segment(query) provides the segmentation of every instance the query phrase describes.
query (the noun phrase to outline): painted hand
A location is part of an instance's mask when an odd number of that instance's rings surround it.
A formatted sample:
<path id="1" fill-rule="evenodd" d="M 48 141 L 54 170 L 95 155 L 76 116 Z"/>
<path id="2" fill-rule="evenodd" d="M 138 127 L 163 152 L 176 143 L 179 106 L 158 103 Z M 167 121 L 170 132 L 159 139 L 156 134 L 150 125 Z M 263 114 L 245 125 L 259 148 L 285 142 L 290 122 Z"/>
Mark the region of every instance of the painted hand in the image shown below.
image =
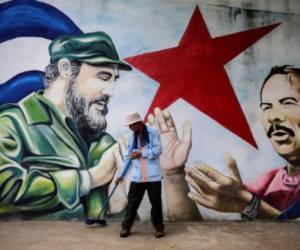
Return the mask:
<path id="1" fill-rule="evenodd" d="M 225 176 L 221 173 L 213 168 L 205 164 L 201 163 L 196 164 L 195 168 L 186 168 L 186 179 L 191 186 L 192 186 L 194 190 L 188 194 L 190 198 L 199 204 L 205 207 L 224 212 L 242 212 L 252 198 L 252 194 L 245 190 L 243 186 L 239 171 L 235 160 L 231 156 L 230 154 L 226 154 L 225 157 L 229 170 L 230 176 Z"/>
<path id="2" fill-rule="evenodd" d="M 124 142 L 120 140 L 118 143 L 116 143 L 111 147 L 105 151 L 101 158 L 101 159 L 98 164 L 89 170 L 90 172 L 91 177 L 92 181 L 92 186 L 93 188 L 104 185 L 112 181 L 114 182 L 117 177 L 117 174 L 122 167 L 123 167 L 123 163 L 122 154 L 125 149 Z"/>
<path id="3" fill-rule="evenodd" d="M 155 127 L 159 130 L 161 138 L 162 148 L 162 153 L 160 159 L 161 168 L 167 172 L 171 173 L 179 171 L 183 169 L 188 157 L 191 147 L 191 139 L 192 133 L 191 126 L 190 122 L 186 121 L 183 126 L 183 132 L 182 139 L 179 138 L 176 129 L 172 116 L 168 110 L 163 111 L 158 108 L 155 108 L 154 113 L 155 117 L 151 114 L 148 115 L 148 121 L 149 125 Z"/>
<path id="4" fill-rule="evenodd" d="M 115 164 L 115 170 L 113 179 L 112 179 L 108 188 L 108 193 L 112 193 L 111 192 L 115 185 L 117 185 L 118 186 L 115 191 L 109 202 L 108 213 L 110 214 L 114 214 L 118 213 L 123 210 L 127 203 L 127 197 L 125 185 L 126 184 L 123 178 L 119 180 L 118 179 L 119 173 L 123 167 L 124 163 L 123 160 L 123 156 L 126 149 L 127 142 L 127 138 L 123 136 L 121 136 L 118 140 L 114 149 L 114 156 L 113 156 Z"/>
<path id="5" fill-rule="evenodd" d="M 128 138 L 124 135 L 122 135 L 118 140 L 118 144 L 117 142 L 114 151 L 113 159 L 114 159 L 116 169 L 114 177 L 112 182 L 114 183 L 117 181 L 119 173 L 123 168 L 124 164 L 123 156 L 126 150 L 126 149 L 128 142 Z M 119 181 L 118 184 L 123 181 L 123 179 Z"/>

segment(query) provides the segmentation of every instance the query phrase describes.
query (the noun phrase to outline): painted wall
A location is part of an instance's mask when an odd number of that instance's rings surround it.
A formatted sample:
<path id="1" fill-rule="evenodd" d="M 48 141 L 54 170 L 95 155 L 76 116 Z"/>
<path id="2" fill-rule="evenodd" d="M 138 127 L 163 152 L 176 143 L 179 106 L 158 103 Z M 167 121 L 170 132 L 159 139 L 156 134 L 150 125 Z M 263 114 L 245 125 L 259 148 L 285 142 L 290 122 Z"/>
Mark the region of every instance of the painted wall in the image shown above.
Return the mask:
<path id="1" fill-rule="evenodd" d="M 43 72 L 45 67 L 49 62 L 48 46 L 53 39 L 61 34 L 101 31 L 108 33 L 114 42 L 120 57 L 134 67 L 133 71 L 127 72 L 122 71 L 115 87 L 115 92 L 108 105 L 109 111 L 106 118 L 108 123 L 106 131 L 117 139 L 129 129 L 123 126 L 126 113 L 137 110 L 144 117 L 156 107 L 169 110 L 181 139 L 184 121 L 190 121 L 192 126 L 192 146 L 185 165 L 195 168 L 195 162 L 200 161 L 211 166 L 225 175 L 229 174 L 224 156 L 228 151 L 236 161 L 243 183 L 250 183 L 267 171 L 285 166 L 287 161 L 279 156 L 267 137 L 260 120 L 260 116 L 263 112 L 260 107 L 260 90 L 262 83 L 272 66 L 289 64 L 299 68 L 299 44 L 300 4 L 296 1 L 273 1 L 195 1 L 132 1 L 126 2 L 117 0 L 109 1 L 86 1 L 46 1 L 42 2 L 26 1 L 2 2 L 0 7 L 1 39 L 0 52 L 2 59 L 0 70 L 1 103 L 13 102 L 32 91 L 27 85 L 20 91 L 6 85 L 20 80 L 13 77 L 23 72 L 30 71 L 28 76 L 33 83 L 35 89 L 41 88 L 39 71 Z M 19 22 L 24 24 L 24 16 L 19 15 L 13 16 L 17 22 L 2 22 L 9 16 L 7 10 L 21 4 L 41 4 L 53 23 L 46 22 L 51 28 L 34 29 L 32 23 L 23 29 L 13 29 Z M 82 217 L 82 208 L 78 200 L 68 207 L 70 211 L 58 211 L 59 200 L 52 208 L 50 204 L 43 216 L 47 218 L 59 218 Z M 199 212 L 204 219 L 236 219 L 241 217 L 239 213 L 218 212 L 214 209 L 205 208 L 203 200 L 202 205 L 198 205 Z M 20 214 L 10 198 L 3 196 L 0 204 L 5 218 L 13 205 L 13 216 Z M 140 219 L 150 219 L 150 205 L 146 196 L 139 210 Z M 10 179 L 0 179 L 1 193 L 6 187 L 6 195 L 17 186 L 8 186 Z M 164 197 L 164 217 L 169 218 L 168 202 Z M 40 214 L 34 209 L 23 204 L 29 215 Z M 55 18 L 56 10 L 62 15 L 60 20 Z M 200 189 L 206 194 L 210 193 L 199 183 Z M 297 181 L 295 189 L 299 190 L 300 176 Z M 283 193 L 280 199 L 284 199 L 289 194 Z M 120 198 L 115 197 L 113 202 L 118 203 Z M 115 204 L 119 213 L 121 206 Z M 59 20 L 66 25 L 60 27 Z M 21 178 L 27 170 L 16 178 Z M 9 163 L 2 160 L 4 165 Z M 72 177 L 66 176 L 67 181 Z M 51 180 L 56 179 L 51 175 Z M 42 12 L 41 18 L 45 17 Z"/>

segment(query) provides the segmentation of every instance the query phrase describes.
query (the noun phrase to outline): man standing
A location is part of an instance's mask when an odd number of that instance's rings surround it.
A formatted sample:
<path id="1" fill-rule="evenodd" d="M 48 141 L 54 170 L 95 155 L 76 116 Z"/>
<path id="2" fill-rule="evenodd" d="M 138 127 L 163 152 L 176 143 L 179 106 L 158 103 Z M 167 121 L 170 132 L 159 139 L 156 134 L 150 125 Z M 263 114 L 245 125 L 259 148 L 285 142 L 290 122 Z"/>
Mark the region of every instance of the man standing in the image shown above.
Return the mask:
<path id="1" fill-rule="evenodd" d="M 187 179 L 195 191 L 189 194 L 192 199 L 201 205 L 220 211 L 227 212 L 236 212 L 241 213 L 243 218 L 250 219 L 260 218 L 265 219 L 273 219 L 278 217 L 280 213 L 292 207 L 300 199 L 300 69 L 285 65 L 278 67 L 273 67 L 268 75 L 265 79 L 261 89 L 261 95 L 262 123 L 265 131 L 273 146 L 277 153 L 288 162 L 285 166 L 271 170 L 258 178 L 253 184 L 243 185 L 235 160 L 229 155 L 226 156 L 230 174 L 230 177 L 225 176 L 213 168 L 203 164 L 198 164 L 195 169 L 187 168 Z"/>
<path id="2" fill-rule="evenodd" d="M 123 179 L 131 165 L 133 169 L 128 196 L 128 202 L 126 210 L 125 218 L 122 223 L 122 229 L 120 233 L 121 238 L 129 236 L 131 228 L 137 215 L 137 211 L 145 193 L 146 189 L 152 206 L 151 215 L 152 223 L 156 230 L 155 237 L 159 238 L 164 236 L 164 228 L 162 211 L 161 192 L 161 179 L 159 159 L 161 152 L 161 143 L 159 134 L 157 130 L 145 125 L 139 114 L 135 112 L 127 115 L 126 120 L 126 124 L 132 132 L 124 158 L 125 165 L 119 175 L 119 178 L 115 181 L 117 186 Z M 132 164 L 127 163 L 132 160 Z"/>

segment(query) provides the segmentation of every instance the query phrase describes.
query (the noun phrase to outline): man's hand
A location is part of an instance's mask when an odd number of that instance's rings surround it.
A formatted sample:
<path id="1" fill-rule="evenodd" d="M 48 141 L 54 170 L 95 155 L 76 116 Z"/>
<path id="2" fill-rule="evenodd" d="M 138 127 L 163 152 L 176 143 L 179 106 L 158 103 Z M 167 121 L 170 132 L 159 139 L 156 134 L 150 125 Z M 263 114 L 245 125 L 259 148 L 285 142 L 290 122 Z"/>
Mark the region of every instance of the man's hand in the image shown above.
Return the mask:
<path id="1" fill-rule="evenodd" d="M 159 108 L 155 108 L 154 113 L 155 117 L 151 114 L 148 115 L 148 121 L 150 126 L 156 127 L 159 131 L 161 139 L 162 147 L 162 153 L 160 159 L 161 168 L 167 172 L 177 172 L 183 169 L 186 162 L 187 161 L 191 146 L 191 138 L 192 134 L 190 122 L 186 121 L 183 126 L 183 134 L 182 139 L 179 138 L 176 129 L 172 116 L 168 110 L 161 111 Z"/>
<path id="2" fill-rule="evenodd" d="M 119 183 L 123 182 L 123 178 L 122 177 L 118 177 L 115 181 L 115 184 L 116 186 L 120 184 Z"/>
<path id="3" fill-rule="evenodd" d="M 130 158 L 133 160 L 134 159 L 139 159 L 137 158 L 141 157 L 141 155 L 142 155 L 140 151 L 133 151 L 131 154 Z"/>
<path id="4" fill-rule="evenodd" d="M 225 157 L 229 170 L 230 176 L 225 176 L 221 173 L 215 169 L 205 164 L 201 163 L 196 164 L 195 168 L 187 168 L 186 171 L 187 174 L 186 179 L 193 188 L 195 190 L 188 194 L 191 199 L 202 206 L 224 212 L 242 212 L 244 208 L 248 205 L 252 197 L 251 193 L 244 189 L 238 168 L 235 160 L 231 156 L 229 153 Z"/>

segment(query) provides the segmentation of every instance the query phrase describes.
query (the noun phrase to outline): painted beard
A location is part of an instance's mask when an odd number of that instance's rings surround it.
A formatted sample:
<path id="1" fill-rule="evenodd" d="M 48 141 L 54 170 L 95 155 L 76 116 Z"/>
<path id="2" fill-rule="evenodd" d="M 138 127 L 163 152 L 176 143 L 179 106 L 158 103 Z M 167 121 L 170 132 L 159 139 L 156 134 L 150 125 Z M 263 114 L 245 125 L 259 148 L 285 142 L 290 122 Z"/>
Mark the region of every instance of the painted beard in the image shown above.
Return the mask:
<path id="1" fill-rule="evenodd" d="M 109 96 L 103 95 L 97 97 L 89 101 L 87 101 L 85 97 L 78 94 L 77 91 L 75 82 L 76 78 L 70 80 L 65 101 L 66 112 L 67 116 L 71 117 L 77 126 L 79 130 L 80 134 L 85 141 L 90 142 L 99 137 L 103 133 L 106 128 L 107 124 L 105 116 L 108 112 L 108 108 L 107 105 L 109 100 Z M 97 105 L 101 107 L 101 109 L 93 108 L 92 107 L 93 104 Z"/>

